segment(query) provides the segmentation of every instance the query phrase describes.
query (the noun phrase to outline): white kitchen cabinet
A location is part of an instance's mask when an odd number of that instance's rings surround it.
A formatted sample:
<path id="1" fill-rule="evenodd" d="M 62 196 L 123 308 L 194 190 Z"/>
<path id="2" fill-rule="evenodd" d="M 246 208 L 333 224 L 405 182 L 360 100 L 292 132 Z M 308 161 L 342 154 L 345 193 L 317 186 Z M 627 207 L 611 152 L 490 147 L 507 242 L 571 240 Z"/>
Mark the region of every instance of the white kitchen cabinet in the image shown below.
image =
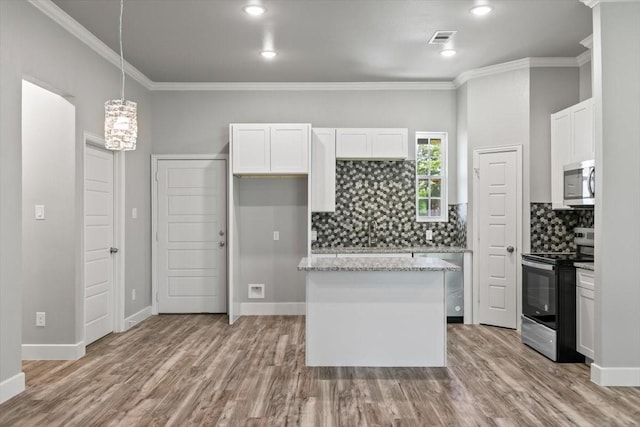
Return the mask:
<path id="1" fill-rule="evenodd" d="M 343 128 L 336 131 L 336 156 L 338 159 L 367 160 L 397 160 L 406 159 L 408 155 L 408 130 L 405 128 Z"/>
<path id="2" fill-rule="evenodd" d="M 570 163 L 580 162 L 588 160 L 592 160 L 595 158 L 594 117 L 593 99 L 591 98 L 576 105 L 571 108 L 572 126 L 572 130 L 573 134 L 571 140 Z"/>
<path id="3" fill-rule="evenodd" d="M 349 128 L 344 128 L 340 129 L 337 129 L 336 152 L 336 157 L 340 159 L 356 159 L 371 158 L 371 146 L 372 134 L 371 129 Z"/>
<path id="4" fill-rule="evenodd" d="M 595 284 L 593 272 L 585 269 L 576 269 L 576 284 L 577 282 L 576 303 L 577 310 L 576 313 L 576 348 L 578 352 L 593 360 L 594 358 L 594 351 L 595 331 L 594 327 L 595 305 L 594 297 L 595 291 Z"/>
<path id="5" fill-rule="evenodd" d="M 312 128 L 311 181 L 311 208 L 312 212 L 335 212 L 335 193 L 336 171 L 336 129 L 332 128 Z"/>
<path id="6" fill-rule="evenodd" d="M 408 156 L 408 130 L 405 128 L 390 128 L 388 129 L 373 129 L 371 143 L 372 157 L 382 159 L 406 159 Z"/>
<path id="7" fill-rule="evenodd" d="M 268 173 L 270 170 L 270 126 L 262 124 L 244 124 L 240 125 L 231 125 L 232 146 L 233 168 L 234 174 L 247 173 Z"/>
<path id="8" fill-rule="evenodd" d="M 231 149 L 233 173 L 239 175 L 273 175 L 308 174 L 310 125 L 306 124 L 232 124 L 230 133 L 231 137 Z"/>
<path id="9" fill-rule="evenodd" d="M 563 186 L 564 174 L 563 169 L 564 165 L 595 159 L 594 133 L 593 100 L 589 99 L 551 115 L 551 200 L 553 209 L 572 209 L 563 203 Z"/>

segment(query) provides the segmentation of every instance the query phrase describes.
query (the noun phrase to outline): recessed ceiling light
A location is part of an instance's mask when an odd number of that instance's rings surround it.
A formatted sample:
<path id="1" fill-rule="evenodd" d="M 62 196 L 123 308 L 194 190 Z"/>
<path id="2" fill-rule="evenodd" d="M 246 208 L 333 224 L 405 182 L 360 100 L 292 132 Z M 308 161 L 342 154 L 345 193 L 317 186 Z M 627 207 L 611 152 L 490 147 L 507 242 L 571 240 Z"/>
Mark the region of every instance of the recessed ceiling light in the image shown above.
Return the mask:
<path id="1" fill-rule="evenodd" d="M 447 57 L 451 57 L 455 55 L 456 53 L 457 52 L 453 49 L 444 49 L 440 51 L 440 53 L 441 55 Z"/>
<path id="2" fill-rule="evenodd" d="M 272 59 L 278 54 L 274 51 L 262 51 L 261 54 L 264 58 L 268 59 Z"/>
<path id="3" fill-rule="evenodd" d="M 477 16 L 483 16 L 489 14 L 493 9 L 494 8 L 488 5 L 479 5 L 470 9 L 470 13 Z"/>
<path id="4" fill-rule="evenodd" d="M 267 9 L 263 6 L 259 5 L 248 5 L 243 8 L 244 12 L 252 16 L 259 16 L 265 13 Z"/>

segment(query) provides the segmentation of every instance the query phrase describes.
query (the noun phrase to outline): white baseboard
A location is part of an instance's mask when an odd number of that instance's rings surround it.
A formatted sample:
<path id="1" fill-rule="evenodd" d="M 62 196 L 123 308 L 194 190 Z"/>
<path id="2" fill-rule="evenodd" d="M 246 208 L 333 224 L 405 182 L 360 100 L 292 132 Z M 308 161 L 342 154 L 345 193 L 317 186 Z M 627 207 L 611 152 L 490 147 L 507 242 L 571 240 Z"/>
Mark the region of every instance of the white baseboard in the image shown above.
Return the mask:
<path id="1" fill-rule="evenodd" d="M 86 348 L 85 343 L 82 341 L 75 344 L 22 344 L 22 360 L 77 360 L 84 356 Z"/>
<path id="2" fill-rule="evenodd" d="M 305 315 L 306 311 L 306 305 L 304 302 L 288 303 L 269 303 L 266 302 L 262 303 L 240 303 L 240 312 L 242 316 L 271 315 Z"/>
<path id="3" fill-rule="evenodd" d="M 152 306 L 148 306 L 130 316 L 125 319 L 125 332 L 131 328 L 141 322 L 152 316 Z"/>
<path id="4" fill-rule="evenodd" d="M 23 372 L 20 372 L 12 377 L 0 382 L 0 404 L 8 400 L 17 395 L 25 390 L 25 376 Z"/>
<path id="5" fill-rule="evenodd" d="M 612 386 L 635 387 L 640 387 L 640 367 L 612 367 L 608 368 L 599 366 L 593 362 L 591 365 L 591 380 L 595 383 L 601 386 Z"/>

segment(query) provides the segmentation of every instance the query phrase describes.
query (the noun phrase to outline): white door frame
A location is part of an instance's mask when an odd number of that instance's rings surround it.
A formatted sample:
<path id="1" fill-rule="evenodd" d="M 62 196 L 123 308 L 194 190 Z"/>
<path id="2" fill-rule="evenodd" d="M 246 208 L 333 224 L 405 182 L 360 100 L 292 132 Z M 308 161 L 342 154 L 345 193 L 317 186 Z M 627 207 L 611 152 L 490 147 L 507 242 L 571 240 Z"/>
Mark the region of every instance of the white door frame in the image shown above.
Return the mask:
<path id="1" fill-rule="evenodd" d="M 517 157 L 516 174 L 517 172 L 516 193 L 516 221 L 517 245 L 515 253 L 517 266 L 517 280 L 516 287 L 517 309 L 516 318 L 517 329 L 520 330 L 520 321 L 522 308 L 520 301 L 522 301 L 522 276 L 521 259 L 519 255 L 523 252 L 523 196 L 523 149 L 522 145 L 509 145 L 507 146 L 498 146 L 475 149 L 473 153 L 473 193 L 472 197 L 473 205 L 473 209 L 472 222 L 473 226 L 472 239 L 472 247 L 475 252 L 478 248 L 477 244 L 479 237 L 478 210 L 478 182 L 479 176 L 477 172 L 479 165 L 479 156 L 486 153 L 515 152 Z M 473 313 L 473 324 L 479 324 L 479 266 L 480 258 L 476 252 L 473 257 Z"/>
<path id="2" fill-rule="evenodd" d="M 114 219 L 113 238 L 113 244 L 118 250 L 118 254 L 114 257 L 113 270 L 113 296 L 110 309 L 111 310 L 114 332 L 122 332 L 126 331 L 125 322 L 125 223 L 126 218 L 125 203 L 125 156 L 123 151 L 113 151 L 113 178 L 114 193 L 113 198 Z M 82 302 L 82 330 L 83 342 L 86 343 L 85 328 L 86 323 L 85 274 L 84 270 L 85 260 L 84 252 L 85 212 L 84 201 L 86 169 L 86 149 L 87 145 L 106 151 L 104 137 L 88 132 L 84 132 L 83 157 L 83 179 L 82 190 L 83 198 L 81 242 L 81 274 L 82 290 L 81 294 Z"/>
<path id="3" fill-rule="evenodd" d="M 151 156 L 151 160 L 152 204 L 152 296 L 152 314 L 158 314 L 158 263 L 157 259 L 158 255 L 157 226 L 158 213 L 157 212 L 157 184 L 158 162 L 161 160 L 225 160 L 225 167 L 229 168 L 228 161 L 228 155 L 224 154 L 158 154 Z M 228 209 L 229 199 L 229 195 L 227 193 L 225 211 Z M 228 281 L 229 272 L 227 272 L 227 281 L 226 286 L 228 291 L 229 287 Z M 227 231 L 229 228 L 227 217 Z M 231 256 L 228 250 L 227 257 Z M 230 309 L 227 304 L 227 311 Z"/>

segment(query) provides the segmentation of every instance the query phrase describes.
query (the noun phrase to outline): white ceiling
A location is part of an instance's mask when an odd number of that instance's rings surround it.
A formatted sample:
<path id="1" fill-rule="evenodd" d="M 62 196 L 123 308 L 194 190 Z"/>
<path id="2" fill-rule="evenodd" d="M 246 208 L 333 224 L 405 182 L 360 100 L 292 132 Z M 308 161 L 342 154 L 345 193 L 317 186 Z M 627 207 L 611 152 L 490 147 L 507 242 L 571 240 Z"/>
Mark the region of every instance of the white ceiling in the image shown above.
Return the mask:
<path id="1" fill-rule="evenodd" d="M 577 0 L 487 0 L 495 9 L 490 15 L 480 18 L 468 13 L 475 0 L 262 0 L 268 12 L 258 19 L 244 14 L 242 8 L 250 0 L 125 0 L 123 37 L 125 59 L 155 82 L 331 82 L 450 81 L 464 71 L 527 57 L 575 57 L 586 50 L 578 43 L 592 33 L 591 9 Z M 57 5 L 111 48 L 118 52 L 118 30 L 119 0 L 52 0 Z M 458 53 L 453 59 L 439 56 L 440 46 L 426 44 L 436 30 L 457 30 L 453 44 Z M 264 60 L 258 52 L 271 47 L 279 53 L 273 61 Z"/>

